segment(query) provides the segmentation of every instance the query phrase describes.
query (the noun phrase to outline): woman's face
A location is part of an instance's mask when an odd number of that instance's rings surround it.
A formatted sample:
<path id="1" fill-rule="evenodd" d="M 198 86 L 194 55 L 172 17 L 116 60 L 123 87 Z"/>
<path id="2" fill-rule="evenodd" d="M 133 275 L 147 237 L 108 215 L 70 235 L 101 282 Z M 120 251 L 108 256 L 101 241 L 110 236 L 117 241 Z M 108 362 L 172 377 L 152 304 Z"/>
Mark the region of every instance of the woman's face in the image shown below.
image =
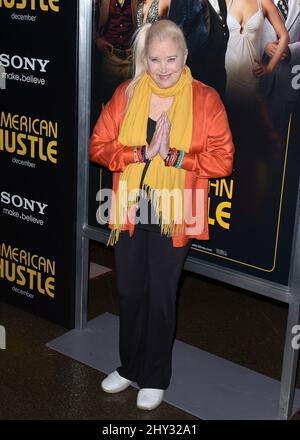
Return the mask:
<path id="1" fill-rule="evenodd" d="M 176 84 L 180 77 L 183 67 L 185 64 L 187 55 L 187 51 L 185 51 L 180 47 L 176 41 L 169 37 L 162 40 L 155 39 L 150 43 L 147 56 L 148 72 L 150 76 L 160 88 L 169 88 Z"/>

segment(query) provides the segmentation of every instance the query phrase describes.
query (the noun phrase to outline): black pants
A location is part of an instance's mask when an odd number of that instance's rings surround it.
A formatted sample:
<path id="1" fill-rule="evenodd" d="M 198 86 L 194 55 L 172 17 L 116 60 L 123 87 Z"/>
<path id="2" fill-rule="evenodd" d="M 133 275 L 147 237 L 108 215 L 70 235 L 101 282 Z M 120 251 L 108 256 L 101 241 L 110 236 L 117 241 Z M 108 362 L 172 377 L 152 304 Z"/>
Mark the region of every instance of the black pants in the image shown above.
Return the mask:
<path id="1" fill-rule="evenodd" d="M 120 314 L 119 350 L 121 365 L 117 370 L 121 376 L 137 383 L 140 388 L 151 388 L 166 389 L 169 385 L 171 377 L 172 349 L 175 336 L 176 318 L 176 299 L 177 287 L 181 272 L 190 247 L 190 243 L 184 247 L 176 248 L 172 247 L 172 239 L 161 235 L 159 232 L 153 232 L 136 227 L 132 239 L 127 231 L 122 232 L 115 248 L 115 254 Z"/>

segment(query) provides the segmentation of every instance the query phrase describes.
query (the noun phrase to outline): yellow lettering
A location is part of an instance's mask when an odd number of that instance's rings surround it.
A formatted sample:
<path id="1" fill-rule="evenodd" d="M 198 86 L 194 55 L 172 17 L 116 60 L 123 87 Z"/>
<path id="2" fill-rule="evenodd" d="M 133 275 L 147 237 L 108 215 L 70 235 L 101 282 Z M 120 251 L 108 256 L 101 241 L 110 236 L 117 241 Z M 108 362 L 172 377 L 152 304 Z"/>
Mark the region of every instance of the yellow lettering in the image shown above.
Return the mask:
<path id="1" fill-rule="evenodd" d="M 34 11 L 38 9 L 38 7 L 41 11 L 46 12 L 50 9 L 54 12 L 59 12 L 59 1 L 61 0 L 0 0 L 0 7 L 4 7 L 8 9 L 11 9 L 15 7 L 17 9 L 22 10 L 26 9 L 27 5 L 30 10 Z"/>
<path id="2" fill-rule="evenodd" d="M 47 161 L 47 157 L 43 152 L 43 144 L 44 146 L 43 138 L 39 138 L 39 158 L 43 161 Z"/>
<path id="3" fill-rule="evenodd" d="M 229 229 L 230 227 L 230 223 L 225 222 L 224 219 L 229 219 L 231 218 L 231 214 L 229 212 L 223 211 L 228 208 L 229 210 L 231 207 L 231 202 L 222 202 L 217 206 L 216 213 L 216 219 L 219 225 L 225 229 Z"/>
<path id="4" fill-rule="evenodd" d="M 29 287 L 32 291 L 34 288 L 34 276 L 36 275 L 36 271 L 31 269 L 27 268 L 27 272 L 29 273 Z"/>
<path id="5" fill-rule="evenodd" d="M 7 131 L 5 131 L 5 144 L 7 152 L 12 153 L 15 151 L 16 147 L 16 133 L 13 132 L 11 138 L 11 145 L 10 143 L 9 136 L 9 132 Z"/>
<path id="6" fill-rule="evenodd" d="M 14 7 L 15 1 L 16 0 L 3 0 L 4 4 L 5 7 L 9 9 Z M 1 1 L 0 6 L 2 6 L 2 2 Z"/>
<path id="7" fill-rule="evenodd" d="M 48 277 L 45 282 L 45 289 L 47 294 L 52 298 L 54 298 L 54 292 L 55 288 L 54 281 L 55 281 L 54 277 Z"/>
<path id="8" fill-rule="evenodd" d="M 38 273 L 37 276 L 37 288 L 38 292 L 44 294 L 45 292 L 46 291 L 42 288 L 41 283 L 41 273 Z"/>
<path id="9" fill-rule="evenodd" d="M 17 266 L 17 274 L 18 274 L 20 278 L 17 280 L 17 284 L 23 286 L 25 286 L 26 282 L 26 279 L 23 273 L 23 271 L 26 271 L 26 268 L 23 266 Z"/>
<path id="10" fill-rule="evenodd" d="M 40 0 L 40 7 L 42 11 L 48 11 L 48 5 L 45 4 L 44 0 Z"/>
<path id="11" fill-rule="evenodd" d="M 25 9 L 26 7 L 26 0 L 20 0 L 21 2 L 17 4 L 16 3 L 16 8 L 19 9 Z"/>
<path id="12" fill-rule="evenodd" d="M 4 261 L 5 261 L 2 257 L 0 260 L 0 277 L 3 278 L 4 278 Z"/>
<path id="13" fill-rule="evenodd" d="M 6 278 L 8 281 L 13 282 L 14 282 L 15 278 L 15 264 L 14 262 L 11 266 L 11 273 L 9 273 L 10 266 L 9 263 L 11 263 L 7 260 L 5 263 L 6 269 L 5 267 Z"/>
<path id="14" fill-rule="evenodd" d="M 211 188 L 211 187 L 215 188 L 214 194 L 217 196 L 219 195 L 219 181 L 218 179 L 214 181 L 210 181 L 209 184 L 209 193 Z"/>
<path id="15" fill-rule="evenodd" d="M 57 157 L 56 159 L 57 153 L 57 148 L 54 147 L 57 147 L 57 143 L 56 141 L 52 141 L 48 143 L 47 150 L 47 155 L 50 162 L 57 164 Z"/>
<path id="16" fill-rule="evenodd" d="M 59 12 L 59 0 L 49 0 L 49 7 L 50 7 L 52 11 L 57 12 Z M 55 5 L 56 4 L 58 5 Z"/>
<path id="17" fill-rule="evenodd" d="M 11 127 L 12 121 L 11 115 L 9 112 L 6 116 L 4 112 L 2 112 L 1 115 L 0 123 L 1 127 L 6 127 L 4 128 Z"/>
<path id="18" fill-rule="evenodd" d="M 17 142 L 19 147 L 17 151 L 18 154 L 21 155 L 26 155 L 27 151 L 27 149 L 25 143 L 24 144 L 23 139 L 26 139 L 26 135 L 24 134 L 18 134 L 17 137 Z"/>
<path id="19" fill-rule="evenodd" d="M 226 179 L 221 179 L 220 184 L 220 194 L 219 192 L 220 197 L 223 197 L 224 191 L 225 189 L 226 197 L 231 200 L 233 197 L 233 184 L 234 182 L 232 178 L 228 183 Z"/>

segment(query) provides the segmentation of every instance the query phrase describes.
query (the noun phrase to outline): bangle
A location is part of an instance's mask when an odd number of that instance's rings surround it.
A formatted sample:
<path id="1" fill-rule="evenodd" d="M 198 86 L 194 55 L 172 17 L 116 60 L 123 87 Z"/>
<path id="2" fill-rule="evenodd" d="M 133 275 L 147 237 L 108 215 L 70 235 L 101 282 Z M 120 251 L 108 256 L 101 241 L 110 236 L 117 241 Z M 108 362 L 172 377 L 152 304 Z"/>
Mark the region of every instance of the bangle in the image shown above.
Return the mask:
<path id="1" fill-rule="evenodd" d="M 166 158 L 165 159 L 165 166 L 174 166 L 175 162 L 176 162 L 178 157 L 179 151 L 174 148 L 170 148 Z"/>
<path id="2" fill-rule="evenodd" d="M 134 163 L 140 163 L 144 161 L 141 150 L 141 147 L 135 147 L 133 151 L 134 157 Z"/>
<path id="3" fill-rule="evenodd" d="M 180 150 L 176 161 L 174 164 L 174 167 L 179 168 L 177 169 L 181 168 L 182 163 L 184 158 L 185 152 L 182 150 Z"/>
<path id="4" fill-rule="evenodd" d="M 134 163 L 138 163 L 140 162 L 138 154 L 138 149 L 136 146 L 133 151 L 134 159 Z"/>
<path id="5" fill-rule="evenodd" d="M 147 160 L 151 161 L 153 159 L 149 157 L 148 152 L 148 147 L 146 144 L 145 149 L 145 156 Z"/>
<path id="6" fill-rule="evenodd" d="M 150 160 L 147 156 L 146 147 L 145 145 L 141 147 L 141 152 L 143 159 L 143 163 L 144 161 L 147 165 L 150 161 Z"/>
<path id="7" fill-rule="evenodd" d="M 168 152 L 164 160 L 165 164 L 165 166 L 168 166 L 169 161 L 171 154 L 171 148 L 169 148 Z"/>
<path id="8" fill-rule="evenodd" d="M 173 166 L 177 158 L 178 152 L 175 148 L 170 148 L 166 157 L 164 161 L 165 161 L 165 166 Z"/>
<path id="9" fill-rule="evenodd" d="M 137 149 L 139 161 L 140 162 L 144 162 L 144 159 L 142 153 L 142 148 L 141 147 L 137 148 Z"/>
<path id="10" fill-rule="evenodd" d="M 169 166 L 174 166 L 177 161 L 178 155 L 179 155 L 179 151 L 174 148 L 172 149 L 173 151 L 169 162 Z"/>

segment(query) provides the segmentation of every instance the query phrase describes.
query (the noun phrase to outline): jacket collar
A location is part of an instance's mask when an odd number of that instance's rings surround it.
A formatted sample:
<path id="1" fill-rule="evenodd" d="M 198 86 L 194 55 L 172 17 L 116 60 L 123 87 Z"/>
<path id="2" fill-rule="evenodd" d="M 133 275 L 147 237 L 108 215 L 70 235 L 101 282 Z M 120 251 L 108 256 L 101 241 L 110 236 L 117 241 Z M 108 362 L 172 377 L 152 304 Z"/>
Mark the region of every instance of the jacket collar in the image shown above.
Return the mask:
<path id="1" fill-rule="evenodd" d="M 296 19 L 300 13 L 300 0 L 289 0 L 289 10 L 287 19 L 285 23 L 286 29 L 289 31 Z M 280 0 L 274 0 L 275 5 L 277 6 L 279 1 Z"/>
<path id="2" fill-rule="evenodd" d="M 300 13 L 300 0 L 289 0 L 289 10 L 287 19 L 285 24 L 288 31 L 289 31 L 293 24 L 296 19 Z"/>

